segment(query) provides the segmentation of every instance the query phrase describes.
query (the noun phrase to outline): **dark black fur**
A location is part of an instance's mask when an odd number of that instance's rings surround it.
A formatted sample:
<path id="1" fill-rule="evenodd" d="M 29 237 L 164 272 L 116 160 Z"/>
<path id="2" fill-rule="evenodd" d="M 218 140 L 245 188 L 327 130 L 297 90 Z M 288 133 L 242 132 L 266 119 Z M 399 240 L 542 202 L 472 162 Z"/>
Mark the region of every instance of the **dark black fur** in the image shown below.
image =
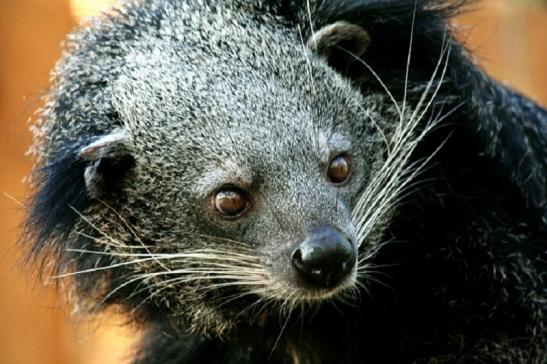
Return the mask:
<path id="1" fill-rule="evenodd" d="M 410 196 L 399 209 L 389 233 L 400 243 L 388 245 L 378 257 L 378 263 L 399 264 L 386 269 L 389 287 L 372 283 L 371 300 L 365 294 L 359 307 L 325 305 L 311 317 L 289 323 L 283 332 L 277 321 L 258 327 L 241 327 L 224 341 L 187 335 L 173 330 L 155 307 L 148 307 L 146 315 L 152 326 L 137 363 L 260 363 L 265 362 L 292 363 L 291 354 L 298 347 L 300 362 L 326 363 L 547 363 L 547 204 L 547 111 L 531 101 L 493 81 L 470 61 L 461 45 L 452 42 L 449 67 L 440 96 L 445 110 L 455 109 L 444 125 L 428 137 L 416 154 L 416 159 L 429 155 L 449 136 L 448 141 L 423 177 L 431 182 Z M 414 35 L 409 77 L 409 102 L 416 102 L 433 71 L 443 45 L 453 39 L 446 26 L 446 19 L 457 12 L 467 1 L 400 0 L 390 1 L 357 1 L 331 0 L 313 12 L 319 15 L 315 28 L 341 19 L 360 25 L 369 32 L 373 41 L 364 58 L 399 99 L 403 97 L 406 64 L 412 24 Z M 84 163 L 77 157 L 76 148 L 68 147 L 39 172 L 38 189 L 32 202 L 27 230 L 37 243 L 33 249 L 36 254 L 43 250 L 61 252 L 64 237 L 70 232 L 78 216 L 70 209 L 84 210 L 88 205 L 83 178 Z M 288 26 L 308 24 L 306 1 L 273 1 L 270 10 L 286 18 Z M 382 89 L 365 67 L 355 64 L 345 73 L 361 85 L 363 92 Z"/>

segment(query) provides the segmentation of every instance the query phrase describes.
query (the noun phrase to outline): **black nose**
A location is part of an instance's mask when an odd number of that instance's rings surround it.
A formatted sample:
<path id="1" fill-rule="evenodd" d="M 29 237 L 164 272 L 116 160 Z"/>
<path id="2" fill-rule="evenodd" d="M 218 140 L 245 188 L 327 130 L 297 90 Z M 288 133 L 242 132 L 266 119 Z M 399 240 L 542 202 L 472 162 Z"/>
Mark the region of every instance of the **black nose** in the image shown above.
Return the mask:
<path id="1" fill-rule="evenodd" d="M 308 283 L 320 288 L 331 288 L 337 285 L 352 271 L 356 258 L 356 252 L 354 247 L 350 240 L 341 232 L 331 227 L 318 229 L 314 231 L 303 241 L 299 245 L 294 251 L 292 255 L 292 264 L 301 277 Z"/>

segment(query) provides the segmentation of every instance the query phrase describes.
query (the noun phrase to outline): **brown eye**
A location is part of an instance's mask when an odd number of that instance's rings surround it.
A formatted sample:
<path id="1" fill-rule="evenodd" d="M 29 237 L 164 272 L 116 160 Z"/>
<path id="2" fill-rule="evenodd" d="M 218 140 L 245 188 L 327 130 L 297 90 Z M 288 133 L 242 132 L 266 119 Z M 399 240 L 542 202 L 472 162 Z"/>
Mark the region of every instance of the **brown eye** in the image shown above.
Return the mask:
<path id="1" fill-rule="evenodd" d="M 216 210 L 225 217 L 230 218 L 236 217 L 242 214 L 249 206 L 249 201 L 246 195 L 243 191 L 233 188 L 228 188 L 219 191 L 216 193 L 214 202 Z"/>
<path id="2" fill-rule="evenodd" d="M 340 154 L 332 159 L 328 168 L 327 172 L 327 176 L 332 183 L 343 183 L 349 176 L 351 169 L 350 157 L 345 154 Z"/>

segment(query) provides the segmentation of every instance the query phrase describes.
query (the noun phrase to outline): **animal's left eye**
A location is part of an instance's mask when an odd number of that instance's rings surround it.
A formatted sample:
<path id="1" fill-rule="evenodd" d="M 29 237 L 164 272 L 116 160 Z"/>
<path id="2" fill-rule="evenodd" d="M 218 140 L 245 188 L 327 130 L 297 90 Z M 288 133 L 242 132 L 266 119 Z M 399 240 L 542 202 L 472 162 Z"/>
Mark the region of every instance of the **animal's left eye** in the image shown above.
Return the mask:
<path id="1" fill-rule="evenodd" d="M 351 160 L 350 156 L 345 153 L 336 156 L 332 159 L 328 167 L 327 174 L 329 181 L 336 184 L 340 184 L 346 181 L 350 174 L 351 170 Z"/>

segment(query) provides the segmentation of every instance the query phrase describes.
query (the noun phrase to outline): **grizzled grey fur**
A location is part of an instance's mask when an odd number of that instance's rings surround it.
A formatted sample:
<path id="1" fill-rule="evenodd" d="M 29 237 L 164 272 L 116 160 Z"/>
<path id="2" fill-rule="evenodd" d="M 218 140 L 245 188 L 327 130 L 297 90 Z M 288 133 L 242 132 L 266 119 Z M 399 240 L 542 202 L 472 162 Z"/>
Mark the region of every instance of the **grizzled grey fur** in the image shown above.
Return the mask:
<path id="1" fill-rule="evenodd" d="M 37 168 L 33 180 L 36 192 L 30 208 L 26 238 L 35 241 L 31 254 L 55 261 L 55 276 L 69 281 L 77 309 L 91 313 L 110 305 L 120 305 L 149 331 L 148 342 L 137 360 L 144 363 L 249 362 L 316 363 L 320 362 L 421 363 L 544 363 L 547 357 L 545 207 L 545 110 L 497 85 L 474 67 L 446 32 L 444 17 L 453 13 L 463 1 L 249 1 L 147 0 L 124 5 L 119 12 L 101 17 L 70 36 L 66 52 L 54 73 L 54 84 L 35 130 Z M 294 246 L 323 225 L 339 230 L 360 253 L 351 275 L 335 288 L 313 289 L 302 283 L 290 262 Z M 215 211 L 214 194 L 228 185 L 248 193 L 251 208 L 239 219 L 224 219 Z M 349 154 L 352 174 L 341 186 L 328 182 L 325 173 L 333 156 Z M 410 43 L 414 56 L 407 58 Z"/>

